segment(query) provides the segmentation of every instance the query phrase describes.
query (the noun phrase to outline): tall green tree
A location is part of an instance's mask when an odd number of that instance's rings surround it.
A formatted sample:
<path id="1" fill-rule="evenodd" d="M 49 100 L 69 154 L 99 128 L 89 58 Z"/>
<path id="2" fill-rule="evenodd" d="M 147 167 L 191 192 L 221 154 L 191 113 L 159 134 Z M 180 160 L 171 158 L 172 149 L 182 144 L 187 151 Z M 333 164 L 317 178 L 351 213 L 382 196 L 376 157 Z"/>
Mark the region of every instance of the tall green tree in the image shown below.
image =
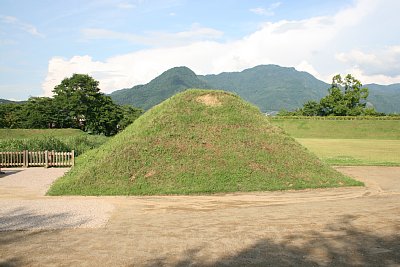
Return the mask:
<path id="1" fill-rule="evenodd" d="M 63 119 L 61 127 L 65 127 L 80 128 L 80 129 L 98 134 L 112 135 L 116 133 L 118 128 L 118 122 L 122 119 L 123 115 L 121 109 L 115 104 L 113 102 L 110 97 L 103 94 L 98 87 L 99 83 L 90 76 L 85 74 L 74 74 L 69 78 L 65 78 L 61 83 L 54 88 L 54 99 L 59 113 Z"/>
<path id="2" fill-rule="evenodd" d="M 90 121 L 94 117 L 95 107 L 100 103 L 99 99 L 103 96 L 98 86 L 100 83 L 88 75 L 84 74 L 73 74 L 71 78 L 66 78 L 58 85 L 53 89 L 54 99 L 59 110 L 60 114 L 62 114 L 66 123 L 72 125 L 62 125 L 64 126 L 84 129 L 86 123 Z"/>
<path id="3" fill-rule="evenodd" d="M 369 92 L 368 93 L 368 88 L 364 87 L 363 89 L 361 82 L 352 76 L 353 75 L 348 74 L 343 80 L 339 74 L 333 77 L 331 86 L 328 91 L 329 93 L 328 95 L 320 100 L 321 115 L 328 116 L 328 115 L 343 116 L 356 116 L 365 114 L 365 109 Z"/>

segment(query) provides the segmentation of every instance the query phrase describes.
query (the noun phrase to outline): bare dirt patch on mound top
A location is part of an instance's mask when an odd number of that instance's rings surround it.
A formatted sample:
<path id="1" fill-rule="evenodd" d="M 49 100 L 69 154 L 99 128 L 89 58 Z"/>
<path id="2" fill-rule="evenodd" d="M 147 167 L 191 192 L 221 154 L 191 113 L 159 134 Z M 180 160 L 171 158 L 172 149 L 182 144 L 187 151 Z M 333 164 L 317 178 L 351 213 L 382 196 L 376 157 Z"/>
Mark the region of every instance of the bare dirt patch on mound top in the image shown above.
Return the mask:
<path id="1" fill-rule="evenodd" d="M 222 104 L 223 103 L 219 100 L 218 96 L 211 94 L 206 94 L 201 96 L 200 96 L 196 98 L 196 101 L 200 103 L 204 104 L 208 106 L 216 107 L 217 106 L 221 106 Z"/>

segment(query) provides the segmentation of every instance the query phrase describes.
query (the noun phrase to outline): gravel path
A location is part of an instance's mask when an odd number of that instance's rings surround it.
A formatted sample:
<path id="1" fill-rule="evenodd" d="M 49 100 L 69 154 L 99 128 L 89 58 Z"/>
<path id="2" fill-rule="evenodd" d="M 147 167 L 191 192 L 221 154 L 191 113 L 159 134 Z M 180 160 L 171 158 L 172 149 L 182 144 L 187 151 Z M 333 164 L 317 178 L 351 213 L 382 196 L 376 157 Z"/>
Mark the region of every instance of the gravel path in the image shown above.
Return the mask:
<path id="1" fill-rule="evenodd" d="M 53 168 L 49 169 L 39 168 L 28 168 L 26 169 L 16 168 L 14 169 L 3 169 L 5 174 L 0 175 L 0 231 L 25 230 L 34 230 L 74 228 L 95 228 L 104 226 L 107 222 L 114 208 L 114 206 L 106 201 L 95 197 L 52 197 L 44 196 L 47 190 L 54 180 L 63 175 L 69 169 L 65 168 Z"/>

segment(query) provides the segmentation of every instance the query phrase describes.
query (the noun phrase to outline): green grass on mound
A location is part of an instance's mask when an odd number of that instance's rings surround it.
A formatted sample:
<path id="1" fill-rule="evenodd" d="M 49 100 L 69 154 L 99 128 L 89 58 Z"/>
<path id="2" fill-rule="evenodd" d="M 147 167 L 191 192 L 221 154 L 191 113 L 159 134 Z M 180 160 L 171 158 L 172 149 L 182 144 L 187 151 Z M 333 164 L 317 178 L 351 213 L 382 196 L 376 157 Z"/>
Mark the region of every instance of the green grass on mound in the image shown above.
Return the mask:
<path id="1" fill-rule="evenodd" d="M 325 164 L 277 127 L 271 125 L 266 117 L 255 107 L 241 100 L 238 96 L 220 91 L 198 90 L 188 90 L 169 99 L 148 111 L 125 130 L 97 149 L 89 151 L 77 159 L 76 166 L 68 173 L 54 183 L 48 193 L 50 195 L 143 195 L 166 194 L 192 194 L 245 191 L 257 191 L 314 188 L 362 185 L 362 183 L 346 177 Z"/>

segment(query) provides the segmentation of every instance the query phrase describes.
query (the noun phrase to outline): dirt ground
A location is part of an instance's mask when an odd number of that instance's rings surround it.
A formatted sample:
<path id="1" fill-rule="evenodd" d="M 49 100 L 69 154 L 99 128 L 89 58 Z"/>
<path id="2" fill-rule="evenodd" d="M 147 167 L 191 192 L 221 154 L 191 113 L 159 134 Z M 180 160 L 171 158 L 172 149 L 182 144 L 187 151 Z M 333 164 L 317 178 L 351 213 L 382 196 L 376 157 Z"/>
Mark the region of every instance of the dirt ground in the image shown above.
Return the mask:
<path id="1" fill-rule="evenodd" d="M 400 167 L 337 167 L 340 171 L 366 183 L 366 187 L 278 192 L 271 192 L 202 196 L 119 197 L 62 197 L 65 202 L 96 200 L 113 206 L 106 223 L 94 228 L 75 226 L 51 230 L 0 231 L 0 266 L 400 266 Z M 8 189 L 0 184 L 0 200 L 14 201 L 42 199 L 49 200 L 61 200 L 55 197 L 43 197 L 31 192 L 25 197 L 23 188 L 13 188 L 13 194 L 4 194 Z"/>

